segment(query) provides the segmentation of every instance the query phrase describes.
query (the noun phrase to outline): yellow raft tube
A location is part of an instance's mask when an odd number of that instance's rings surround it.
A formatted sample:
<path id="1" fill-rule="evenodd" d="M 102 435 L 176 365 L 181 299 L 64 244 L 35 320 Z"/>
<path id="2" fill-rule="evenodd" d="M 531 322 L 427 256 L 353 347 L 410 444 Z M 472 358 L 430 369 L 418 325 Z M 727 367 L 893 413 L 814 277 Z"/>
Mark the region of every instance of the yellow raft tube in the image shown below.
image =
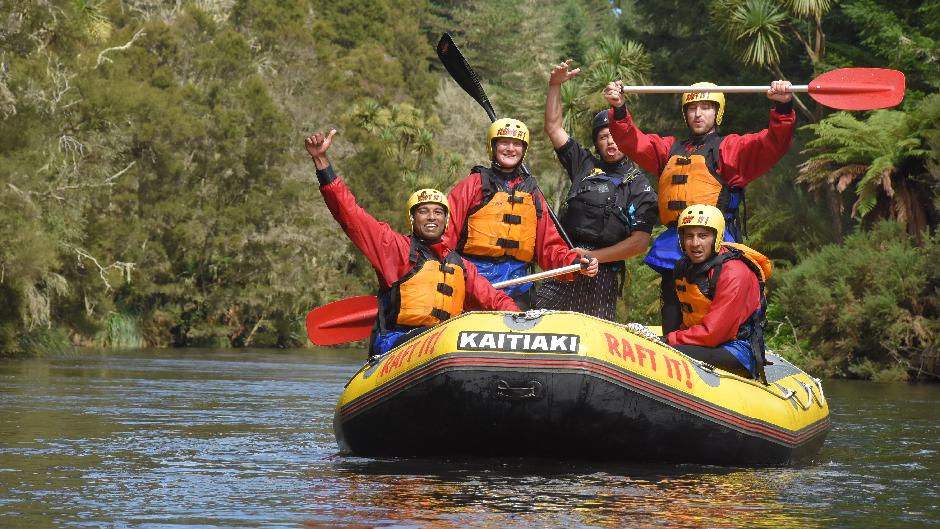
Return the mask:
<path id="1" fill-rule="evenodd" d="M 341 450 L 351 454 L 407 456 L 435 455 L 536 456 L 694 462 L 736 465 L 787 465 L 811 459 L 819 450 L 830 427 L 829 410 L 820 382 L 775 354 L 768 353 L 767 385 L 723 371 L 693 359 L 658 341 L 650 329 L 638 324 L 621 325 L 579 313 L 540 311 L 522 313 L 470 312 L 445 321 L 361 368 L 347 384 L 335 411 L 334 430 Z"/>

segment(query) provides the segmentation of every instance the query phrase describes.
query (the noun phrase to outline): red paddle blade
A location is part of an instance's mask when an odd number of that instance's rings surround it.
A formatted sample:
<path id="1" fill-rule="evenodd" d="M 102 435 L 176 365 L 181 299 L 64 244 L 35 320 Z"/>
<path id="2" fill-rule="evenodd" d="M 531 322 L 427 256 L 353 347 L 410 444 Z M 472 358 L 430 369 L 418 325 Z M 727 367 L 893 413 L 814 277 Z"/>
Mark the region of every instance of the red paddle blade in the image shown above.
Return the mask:
<path id="1" fill-rule="evenodd" d="M 306 325 L 309 339 L 315 345 L 334 345 L 366 339 L 370 334 L 378 313 L 377 298 L 373 296 L 357 296 L 337 301 L 317 308 L 309 312 L 306 318 Z"/>
<path id="2" fill-rule="evenodd" d="M 824 73 L 808 84 L 808 92 L 814 100 L 827 107 L 844 110 L 871 110 L 896 106 L 903 100 L 905 89 L 905 75 L 897 70 L 874 68 L 843 68 Z"/>

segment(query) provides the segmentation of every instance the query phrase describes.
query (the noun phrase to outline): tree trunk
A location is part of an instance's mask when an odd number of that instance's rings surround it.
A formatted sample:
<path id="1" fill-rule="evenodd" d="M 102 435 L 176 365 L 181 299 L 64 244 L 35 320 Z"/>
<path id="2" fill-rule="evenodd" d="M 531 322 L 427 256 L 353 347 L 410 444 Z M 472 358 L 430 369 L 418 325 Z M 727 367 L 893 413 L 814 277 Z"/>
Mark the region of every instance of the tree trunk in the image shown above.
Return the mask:
<path id="1" fill-rule="evenodd" d="M 826 186 L 826 198 L 833 230 L 833 237 L 836 243 L 839 244 L 843 243 L 844 234 L 842 222 L 842 203 L 840 194 L 833 183 Z"/>

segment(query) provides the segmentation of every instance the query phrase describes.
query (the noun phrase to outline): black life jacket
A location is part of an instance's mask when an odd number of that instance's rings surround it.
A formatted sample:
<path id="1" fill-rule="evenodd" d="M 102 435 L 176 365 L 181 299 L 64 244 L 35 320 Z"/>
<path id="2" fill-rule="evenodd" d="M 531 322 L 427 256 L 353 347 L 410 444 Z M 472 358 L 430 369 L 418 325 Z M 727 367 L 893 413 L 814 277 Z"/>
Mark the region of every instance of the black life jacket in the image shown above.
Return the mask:
<path id="1" fill-rule="evenodd" d="M 607 164 L 599 163 L 590 174 L 571 187 L 561 221 L 565 230 L 571 237 L 574 244 L 583 248 L 592 249 L 607 247 L 626 239 L 631 234 L 631 223 L 625 188 L 643 172 L 639 169 L 621 162 L 617 164 Z"/>

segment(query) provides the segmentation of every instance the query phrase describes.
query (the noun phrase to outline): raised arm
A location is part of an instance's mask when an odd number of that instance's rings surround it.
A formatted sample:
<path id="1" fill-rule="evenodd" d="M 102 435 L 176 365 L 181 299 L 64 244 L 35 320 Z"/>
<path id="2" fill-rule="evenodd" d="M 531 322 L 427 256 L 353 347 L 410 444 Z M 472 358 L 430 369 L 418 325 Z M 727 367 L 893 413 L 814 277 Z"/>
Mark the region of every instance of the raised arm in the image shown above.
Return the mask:
<path id="1" fill-rule="evenodd" d="M 619 149 L 639 166 L 657 178 L 664 168 L 669 157 L 669 151 L 676 138 L 670 136 L 662 137 L 655 134 L 647 134 L 641 131 L 634 123 L 623 98 L 622 91 L 623 84 L 620 80 L 609 83 L 604 90 L 604 95 L 611 107 L 609 111 L 610 132 Z"/>
<path id="2" fill-rule="evenodd" d="M 352 242 L 364 255 L 373 266 L 382 285 L 388 286 L 398 279 L 407 267 L 410 243 L 408 238 L 394 231 L 388 224 L 378 221 L 358 205 L 354 196 L 341 179 L 337 177 L 327 157 L 327 153 L 336 131 L 332 129 L 329 134 L 317 133 L 305 139 L 305 147 L 317 169 L 316 173 L 320 186 L 320 191 L 329 210 Z"/>
<path id="3" fill-rule="evenodd" d="M 544 130 L 549 137 L 555 150 L 561 147 L 568 141 L 569 137 L 563 126 L 563 111 L 561 103 L 561 85 L 580 74 L 580 67 L 569 71 L 570 59 L 554 66 L 551 71 L 549 79 L 549 86 L 546 101 L 544 120 Z"/>

